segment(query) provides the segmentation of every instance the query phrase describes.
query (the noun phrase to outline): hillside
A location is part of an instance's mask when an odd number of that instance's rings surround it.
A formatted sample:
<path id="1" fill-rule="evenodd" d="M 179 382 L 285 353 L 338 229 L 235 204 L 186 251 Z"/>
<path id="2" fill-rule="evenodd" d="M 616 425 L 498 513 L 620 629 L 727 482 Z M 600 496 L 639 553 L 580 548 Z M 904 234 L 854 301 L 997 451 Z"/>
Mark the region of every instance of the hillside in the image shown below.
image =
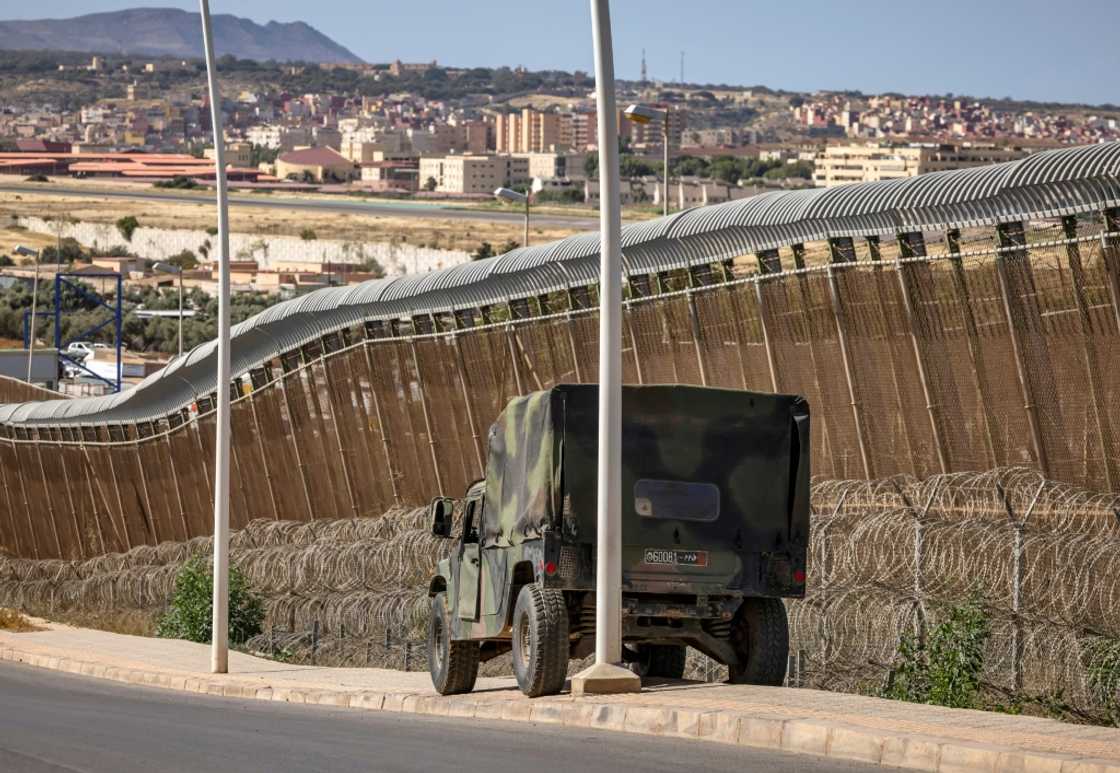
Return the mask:
<path id="1" fill-rule="evenodd" d="M 0 49 L 43 50 L 49 49 L 100 53 L 197 58 L 202 56 L 201 27 L 198 14 L 172 8 L 138 8 L 114 12 L 97 13 L 66 19 L 0 21 Z M 230 54 L 241 59 L 346 63 L 362 62 L 359 57 L 304 22 L 281 23 L 273 21 L 261 26 L 249 19 L 226 14 L 213 16 L 216 53 L 220 56 Z"/>

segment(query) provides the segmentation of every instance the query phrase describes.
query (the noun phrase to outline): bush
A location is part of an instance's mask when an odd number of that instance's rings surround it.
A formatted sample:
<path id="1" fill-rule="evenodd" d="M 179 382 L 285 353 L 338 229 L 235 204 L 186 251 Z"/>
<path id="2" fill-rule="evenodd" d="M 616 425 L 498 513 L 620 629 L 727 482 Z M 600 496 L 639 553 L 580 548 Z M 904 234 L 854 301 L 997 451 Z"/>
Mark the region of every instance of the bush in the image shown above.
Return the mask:
<path id="1" fill-rule="evenodd" d="M 316 232 L 310 227 L 306 227 L 301 230 L 299 235 L 302 240 L 309 241 L 316 240 L 317 238 Z"/>
<path id="2" fill-rule="evenodd" d="M 175 591 L 168 610 L 159 621 L 156 635 L 163 638 L 174 638 L 203 643 L 210 642 L 212 637 L 212 562 L 208 557 L 194 556 L 183 565 L 176 578 Z M 251 590 L 245 577 L 239 570 L 231 567 L 229 577 L 229 641 L 239 645 L 260 632 L 264 614 L 262 602 Z"/>
<path id="3" fill-rule="evenodd" d="M 45 175 L 41 174 L 36 174 L 26 177 L 25 182 L 29 182 L 42 183 L 49 182 L 49 178 Z"/>
<path id="4" fill-rule="evenodd" d="M 1108 721 L 1120 727 L 1120 642 L 1104 639 L 1096 639 L 1086 650 L 1084 658 L 1088 674 L 1088 680 L 1092 698 L 1104 711 Z"/>
<path id="5" fill-rule="evenodd" d="M 115 225 L 125 241 L 130 242 L 134 232 L 139 227 L 139 223 L 136 217 L 130 215 L 121 217 L 116 221 Z"/>
<path id="6" fill-rule="evenodd" d="M 905 635 L 900 642 L 896 664 L 891 670 L 882 696 L 887 698 L 959 708 L 979 708 L 980 680 L 983 668 L 983 649 L 990 635 L 990 627 L 978 596 L 974 595 L 965 603 L 952 607 L 946 620 L 933 628 L 924 642 L 911 634 Z"/>
<path id="7" fill-rule="evenodd" d="M 192 179 L 186 176 L 179 175 L 167 180 L 162 180 L 154 182 L 152 186 L 156 188 L 173 189 L 196 189 L 202 187 Z"/>

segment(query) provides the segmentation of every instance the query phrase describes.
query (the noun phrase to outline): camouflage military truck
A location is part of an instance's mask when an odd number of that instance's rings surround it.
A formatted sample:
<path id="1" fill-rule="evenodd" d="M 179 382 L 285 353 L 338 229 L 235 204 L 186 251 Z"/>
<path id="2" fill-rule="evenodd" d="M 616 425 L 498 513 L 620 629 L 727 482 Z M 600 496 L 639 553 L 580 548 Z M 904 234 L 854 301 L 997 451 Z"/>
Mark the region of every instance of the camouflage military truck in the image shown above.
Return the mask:
<path id="1" fill-rule="evenodd" d="M 623 388 L 622 477 L 622 623 L 625 660 L 642 676 L 681 678 L 687 644 L 729 666 L 731 682 L 779 685 L 784 680 L 788 649 L 787 619 L 781 597 L 803 597 L 809 532 L 809 410 L 803 398 L 687 386 L 644 386 Z M 462 499 L 436 498 L 431 507 L 433 534 L 459 541 L 430 582 L 429 666 L 434 685 L 442 695 L 472 690 L 480 663 L 511 650 L 518 686 L 529 696 L 555 694 L 563 688 L 569 659 L 585 657 L 594 650 L 598 390 L 596 385 L 563 385 L 511 400 L 490 430 L 486 478 L 471 485 Z"/>

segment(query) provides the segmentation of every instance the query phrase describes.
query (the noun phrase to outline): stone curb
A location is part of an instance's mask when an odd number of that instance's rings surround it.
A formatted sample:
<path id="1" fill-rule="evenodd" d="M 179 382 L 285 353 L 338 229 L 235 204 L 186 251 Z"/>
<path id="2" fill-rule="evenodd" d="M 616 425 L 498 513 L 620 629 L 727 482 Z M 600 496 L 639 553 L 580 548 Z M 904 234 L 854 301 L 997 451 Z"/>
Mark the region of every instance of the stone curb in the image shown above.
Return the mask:
<path id="1" fill-rule="evenodd" d="M 235 677 L 197 676 L 117 667 L 95 662 L 76 660 L 2 646 L 0 660 L 135 685 L 185 691 L 216 696 L 435 716 L 533 722 L 611 731 L 693 739 L 939 773 L 1120 773 L 1120 762 L 1084 758 L 1066 754 L 1025 751 L 1008 747 L 870 728 L 840 722 L 751 714 L 725 710 L 624 705 L 583 700 L 519 700 L 483 699 L 470 695 L 448 697 L 394 692 L 324 690 L 301 687 L 260 686 L 237 681 Z"/>

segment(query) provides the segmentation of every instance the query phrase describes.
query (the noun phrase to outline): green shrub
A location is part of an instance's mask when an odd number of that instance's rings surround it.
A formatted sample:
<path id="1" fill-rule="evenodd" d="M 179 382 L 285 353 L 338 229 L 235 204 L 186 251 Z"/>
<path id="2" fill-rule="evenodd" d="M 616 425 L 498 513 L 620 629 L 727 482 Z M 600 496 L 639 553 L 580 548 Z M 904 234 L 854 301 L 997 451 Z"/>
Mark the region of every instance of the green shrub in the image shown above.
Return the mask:
<path id="1" fill-rule="evenodd" d="M 299 237 L 303 240 L 308 241 L 317 239 L 316 232 L 312 228 L 308 227 L 304 227 L 300 232 Z"/>
<path id="2" fill-rule="evenodd" d="M 925 642 L 910 633 L 902 637 L 895 664 L 892 668 L 882 695 L 888 698 L 960 708 L 977 708 L 979 704 L 984 647 L 990 635 L 990 626 L 979 597 L 975 595 L 967 601 L 951 608 L 946 619 L 931 630 Z"/>
<path id="3" fill-rule="evenodd" d="M 183 565 L 176 578 L 175 591 L 167 611 L 159 621 L 156 635 L 163 638 L 174 638 L 203 643 L 210 642 L 212 637 L 212 562 L 208 557 L 194 556 Z M 245 577 L 238 569 L 231 567 L 229 577 L 229 641 L 239 644 L 260 633 L 264 614 L 262 602 L 251 590 Z"/>
<path id="4" fill-rule="evenodd" d="M 139 222 L 135 216 L 128 215 L 118 219 L 115 224 L 119 232 L 126 242 L 130 242 L 134 232 L 139 226 Z"/>
<path id="5" fill-rule="evenodd" d="M 1088 673 L 1088 680 L 1092 698 L 1103 709 L 1109 722 L 1120 727 L 1120 642 L 1106 639 L 1096 639 L 1085 649 L 1085 663 Z"/>

